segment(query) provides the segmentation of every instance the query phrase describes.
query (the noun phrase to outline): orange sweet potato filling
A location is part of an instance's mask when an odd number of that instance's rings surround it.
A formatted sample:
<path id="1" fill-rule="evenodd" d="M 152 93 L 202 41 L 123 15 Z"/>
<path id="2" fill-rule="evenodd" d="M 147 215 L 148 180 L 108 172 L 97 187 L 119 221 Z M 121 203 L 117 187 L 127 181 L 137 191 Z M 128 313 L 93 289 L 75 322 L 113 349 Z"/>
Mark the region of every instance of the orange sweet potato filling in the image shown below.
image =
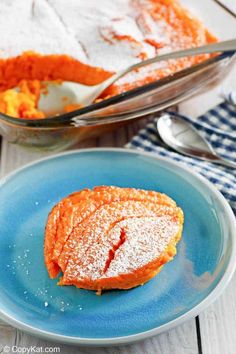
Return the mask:
<path id="1" fill-rule="evenodd" d="M 61 270 L 63 274 L 59 281 L 58 285 L 74 285 L 81 288 L 96 290 L 100 293 L 104 289 L 128 289 L 145 283 L 158 273 L 163 265 L 173 259 L 176 253 L 176 245 L 181 237 L 184 217 L 181 209 L 177 207 L 174 201 L 166 195 L 161 193 L 130 188 L 121 188 L 113 186 L 98 186 L 92 190 L 86 189 L 72 194 L 61 200 L 51 211 L 48 217 L 45 232 L 44 250 L 45 264 L 50 278 L 56 278 Z M 148 225 L 146 218 L 151 216 L 160 217 L 166 217 L 173 222 L 169 240 L 159 255 L 149 257 L 150 250 L 148 244 L 157 251 L 162 244 L 164 235 L 168 233 L 168 222 L 159 229 L 159 246 L 153 243 L 151 233 L 158 239 L 157 234 L 152 228 L 150 234 L 143 229 L 135 240 L 135 236 L 139 231 L 135 230 L 133 234 L 129 235 L 129 226 L 121 227 L 116 236 L 112 231 L 122 221 L 143 220 Z M 129 260 L 126 264 L 127 268 L 120 270 L 119 258 L 123 264 L 124 259 Z M 109 273 L 109 268 L 113 266 L 113 272 Z M 115 267 L 113 262 L 119 260 Z M 142 261 L 138 261 L 140 253 Z M 140 249 L 138 244 L 141 237 Z M 133 260 L 132 253 L 136 253 Z M 120 249 L 127 244 L 126 248 Z M 146 254 L 142 253 L 145 249 Z"/>
<path id="2" fill-rule="evenodd" d="M 40 81 L 47 80 L 55 80 L 72 81 L 88 85 L 93 85 L 102 82 L 113 74 L 101 68 L 91 66 L 83 63 L 67 55 L 43 55 L 32 51 L 22 53 L 22 55 L 6 59 L 0 59 L 0 112 L 4 113 L 13 117 L 26 118 L 44 118 L 44 113 L 37 110 L 37 104 L 39 96 L 40 85 Z M 150 0 L 152 3 L 152 8 L 148 10 L 153 19 L 157 21 L 163 19 L 173 28 L 172 34 L 173 42 L 179 43 L 181 48 L 195 46 L 216 41 L 216 38 L 208 32 L 198 20 L 194 18 L 174 0 Z M 113 96 L 136 87 L 146 84 L 209 58 L 209 55 L 200 55 L 169 62 L 168 68 L 152 70 L 147 74 L 135 81 L 119 85 L 115 84 L 110 87 L 101 97 Z M 137 40 L 128 35 L 118 36 L 114 34 L 114 41 L 126 41 L 132 43 Z M 154 39 L 147 39 L 146 42 L 157 50 L 164 45 L 160 43 Z M 137 56 L 142 60 L 146 59 L 146 52 L 142 52 Z M 75 106 L 65 108 L 65 111 L 74 110 Z M 11 89 L 18 86 L 19 92 Z"/>
<path id="3" fill-rule="evenodd" d="M 66 55 L 42 55 L 32 52 L 25 52 L 20 56 L 6 60 L 0 59 L 0 112 L 4 113 L 13 117 L 24 118 L 45 118 L 44 113 L 37 110 L 37 106 L 40 90 L 40 81 L 47 80 L 58 80 L 73 81 L 83 83 L 87 85 L 92 85 L 103 81 L 112 74 L 98 68 L 94 68 L 84 64 Z M 70 111 L 75 107 L 66 106 L 64 111 Z M 18 87 L 18 92 L 12 89 L 14 87 Z"/>
<path id="4" fill-rule="evenodd" d="M 36 108 L 38 100 L 40 93 L 40 81 L 36 80 L 21 80 L 18 85 L 19 92 L 15 91 L 16 90 L 9 89 L 1 93 L 0 94 L 0 111 L 9 115 L 13 117 L 20 118 L 30 118 L 28 119 L 35 118 L 40 119 L 45 117 L 44 113 L 40 111 Z"/>

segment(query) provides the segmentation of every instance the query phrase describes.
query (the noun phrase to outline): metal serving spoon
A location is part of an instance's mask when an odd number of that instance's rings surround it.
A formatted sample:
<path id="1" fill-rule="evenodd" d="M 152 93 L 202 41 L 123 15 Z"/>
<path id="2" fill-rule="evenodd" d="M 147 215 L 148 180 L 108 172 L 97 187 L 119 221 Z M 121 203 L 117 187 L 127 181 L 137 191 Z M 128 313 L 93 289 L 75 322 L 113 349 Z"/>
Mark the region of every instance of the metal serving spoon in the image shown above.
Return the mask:
<path id="1" fill-rule="evenodd" d="M 236 38 L 231 40 L 225 41 L 188 49 L 173 52 L 151 58 L 140 62 L 120 71 L 98 85 L 89 86 L 67 81 L 62 82 L 61 84 L 51 81 L 44 81 L 43 86 L 47 88 L 42 90 L 38 104 L 38 108 L 44 112 L 48 116 L 64 112 L 64 107 L 67 105 L 77 105 L 86 106 L 92 103 L 96 98 L 100 96 L 103 91 L 123 76 L 132 71 L 147 65 L 165 60 L 174 59 L 195 55 L 218 52 L 227 52 L 236 50 Z"/>
<path id="2" fill-rule="evenodd" d="M 218 155 L 210 144 L 200 134 L 191 124 L 180 118 L 170 113 L 166 113 L 160 117 L 157 123 L 157 128 L 160 136 L 164 143 L 173 149 L 185 155 L 212 162 L 218 164 L 233 168 L 236 168 L 236 163 L 228 160 L 226 160 Z"/>

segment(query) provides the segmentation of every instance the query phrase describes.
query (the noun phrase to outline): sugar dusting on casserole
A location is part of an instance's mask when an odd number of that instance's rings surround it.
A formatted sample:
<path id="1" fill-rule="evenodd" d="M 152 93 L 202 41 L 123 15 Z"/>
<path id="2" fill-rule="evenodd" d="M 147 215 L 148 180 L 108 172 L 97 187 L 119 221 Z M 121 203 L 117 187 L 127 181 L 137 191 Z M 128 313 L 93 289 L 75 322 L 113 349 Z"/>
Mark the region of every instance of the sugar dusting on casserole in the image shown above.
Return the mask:
<path id="1" fill-rule="evenodd" d="M 161 269 L 163 265 L 172 260 L 176 253 L 176 245 L 181 238 L 183 223 L 183 213 L 173 200 L 164 194 L 152 191 L 148 191 L 131 188 L 124 188 L 105 186 L 100 186 L 93 189 L 85 189 L 70 195 L 59 202 L 49 214 L 46 226 L 44 249 L 45 262 L 50 278 L 56 278 L 62 271 L 62 276 L 59 281 L 59 285 L 73 285 L 80 288 L 95 290 L 100 294 L 102 290 L 117 289 L 129 289 L 145 283 L 156 275 Z"/>
<path id="2" fill-rule="evenodd" d="M 189 12 L 182 8 L 177 0 L 86 0 L 69 0 L 65 2 L 61 0 L 25 0 L 20 2 L 14 1 L 2 0 L 0 11 L 0 32 L 5 34 L 1 38 L 0 57 L 0 111 L 14 117 L 31 118 L 44 118 L 44 113 L 37 110 L 37 105 L 41 80 L 58 80 L 73 81 L 88 85 L 100 83 L 117 71 L 145 59 L 175 50 L 204 44 L 216 41 L 215 37 L 209 33 L 202 23 L 192 16 Z M 110 87 L 101 98 L 114 95 L 145 84 L 161 78 L 206 59 L 207 55 L 200 56 L 158 63 L 129 74 Z M 19 86 L 19 93 L 10 89 Z"/>

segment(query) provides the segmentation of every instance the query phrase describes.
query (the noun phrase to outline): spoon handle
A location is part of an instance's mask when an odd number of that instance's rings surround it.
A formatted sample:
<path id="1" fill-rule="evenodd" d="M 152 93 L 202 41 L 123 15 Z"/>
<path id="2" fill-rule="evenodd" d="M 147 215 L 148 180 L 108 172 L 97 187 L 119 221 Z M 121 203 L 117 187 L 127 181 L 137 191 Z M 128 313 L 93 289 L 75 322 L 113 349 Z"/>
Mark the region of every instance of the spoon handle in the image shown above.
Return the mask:
<path id="1" fill-rule="evenodd" d="M 217 164 L 232 168 L 236 168 L 236 162 L 230 161 L 219 157 L 219 159 L 217 160 L 211 161 Z"/>
<path id="2" fill-rule="evenodd" d="M 161 55 L 158 55 L 152 58 L 142 61 L 127 68 L 121 71 L 114 75 L 104 82 L 104 89 L 109 86 L 123 76 L 132 71 L 147 65 L 159 62 L 164 60 L 175 59 L 193 55 L 205 54 L 210 53 L 236 51 L 236 39 L 231 40 L 223 41 L 198 47 L 191 48 L 173 52 Z"/>

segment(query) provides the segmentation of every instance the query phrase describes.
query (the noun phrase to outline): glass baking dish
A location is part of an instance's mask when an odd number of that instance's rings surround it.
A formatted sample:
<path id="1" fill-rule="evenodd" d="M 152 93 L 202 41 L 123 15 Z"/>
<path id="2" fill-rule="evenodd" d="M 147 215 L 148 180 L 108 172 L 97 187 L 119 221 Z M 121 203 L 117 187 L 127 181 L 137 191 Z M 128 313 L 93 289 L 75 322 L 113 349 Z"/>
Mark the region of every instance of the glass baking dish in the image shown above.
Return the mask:
<path id="1" fill-rule="evenodd" d="M 149 84 L 129 91 L 92 105 L 72 112 L 45 119 L 22 119 L 10 117 L 0 113 L 0 132 L 9 142 L 39 149 L 63 149 L 68 147 L 78 141 L 91 136 L 97 136 L 106 130 L 130 120 L 139 118 L 151 113 L 157 112 L 176 104 L 193 95 L 204 90 L 208 89 L 210 85 L 215 85 L 224 77 L 235 61 L 236 55 L 232 53 L 218 55 L 201 63 Z M 236 19 L 213 0 L 205 0 L 204 4 L 196 0 L 181 0 L 180 2 L 195 15 L 202 20 L 206 27 L 220 39 L 228 39 L 236 37 Z"/>

